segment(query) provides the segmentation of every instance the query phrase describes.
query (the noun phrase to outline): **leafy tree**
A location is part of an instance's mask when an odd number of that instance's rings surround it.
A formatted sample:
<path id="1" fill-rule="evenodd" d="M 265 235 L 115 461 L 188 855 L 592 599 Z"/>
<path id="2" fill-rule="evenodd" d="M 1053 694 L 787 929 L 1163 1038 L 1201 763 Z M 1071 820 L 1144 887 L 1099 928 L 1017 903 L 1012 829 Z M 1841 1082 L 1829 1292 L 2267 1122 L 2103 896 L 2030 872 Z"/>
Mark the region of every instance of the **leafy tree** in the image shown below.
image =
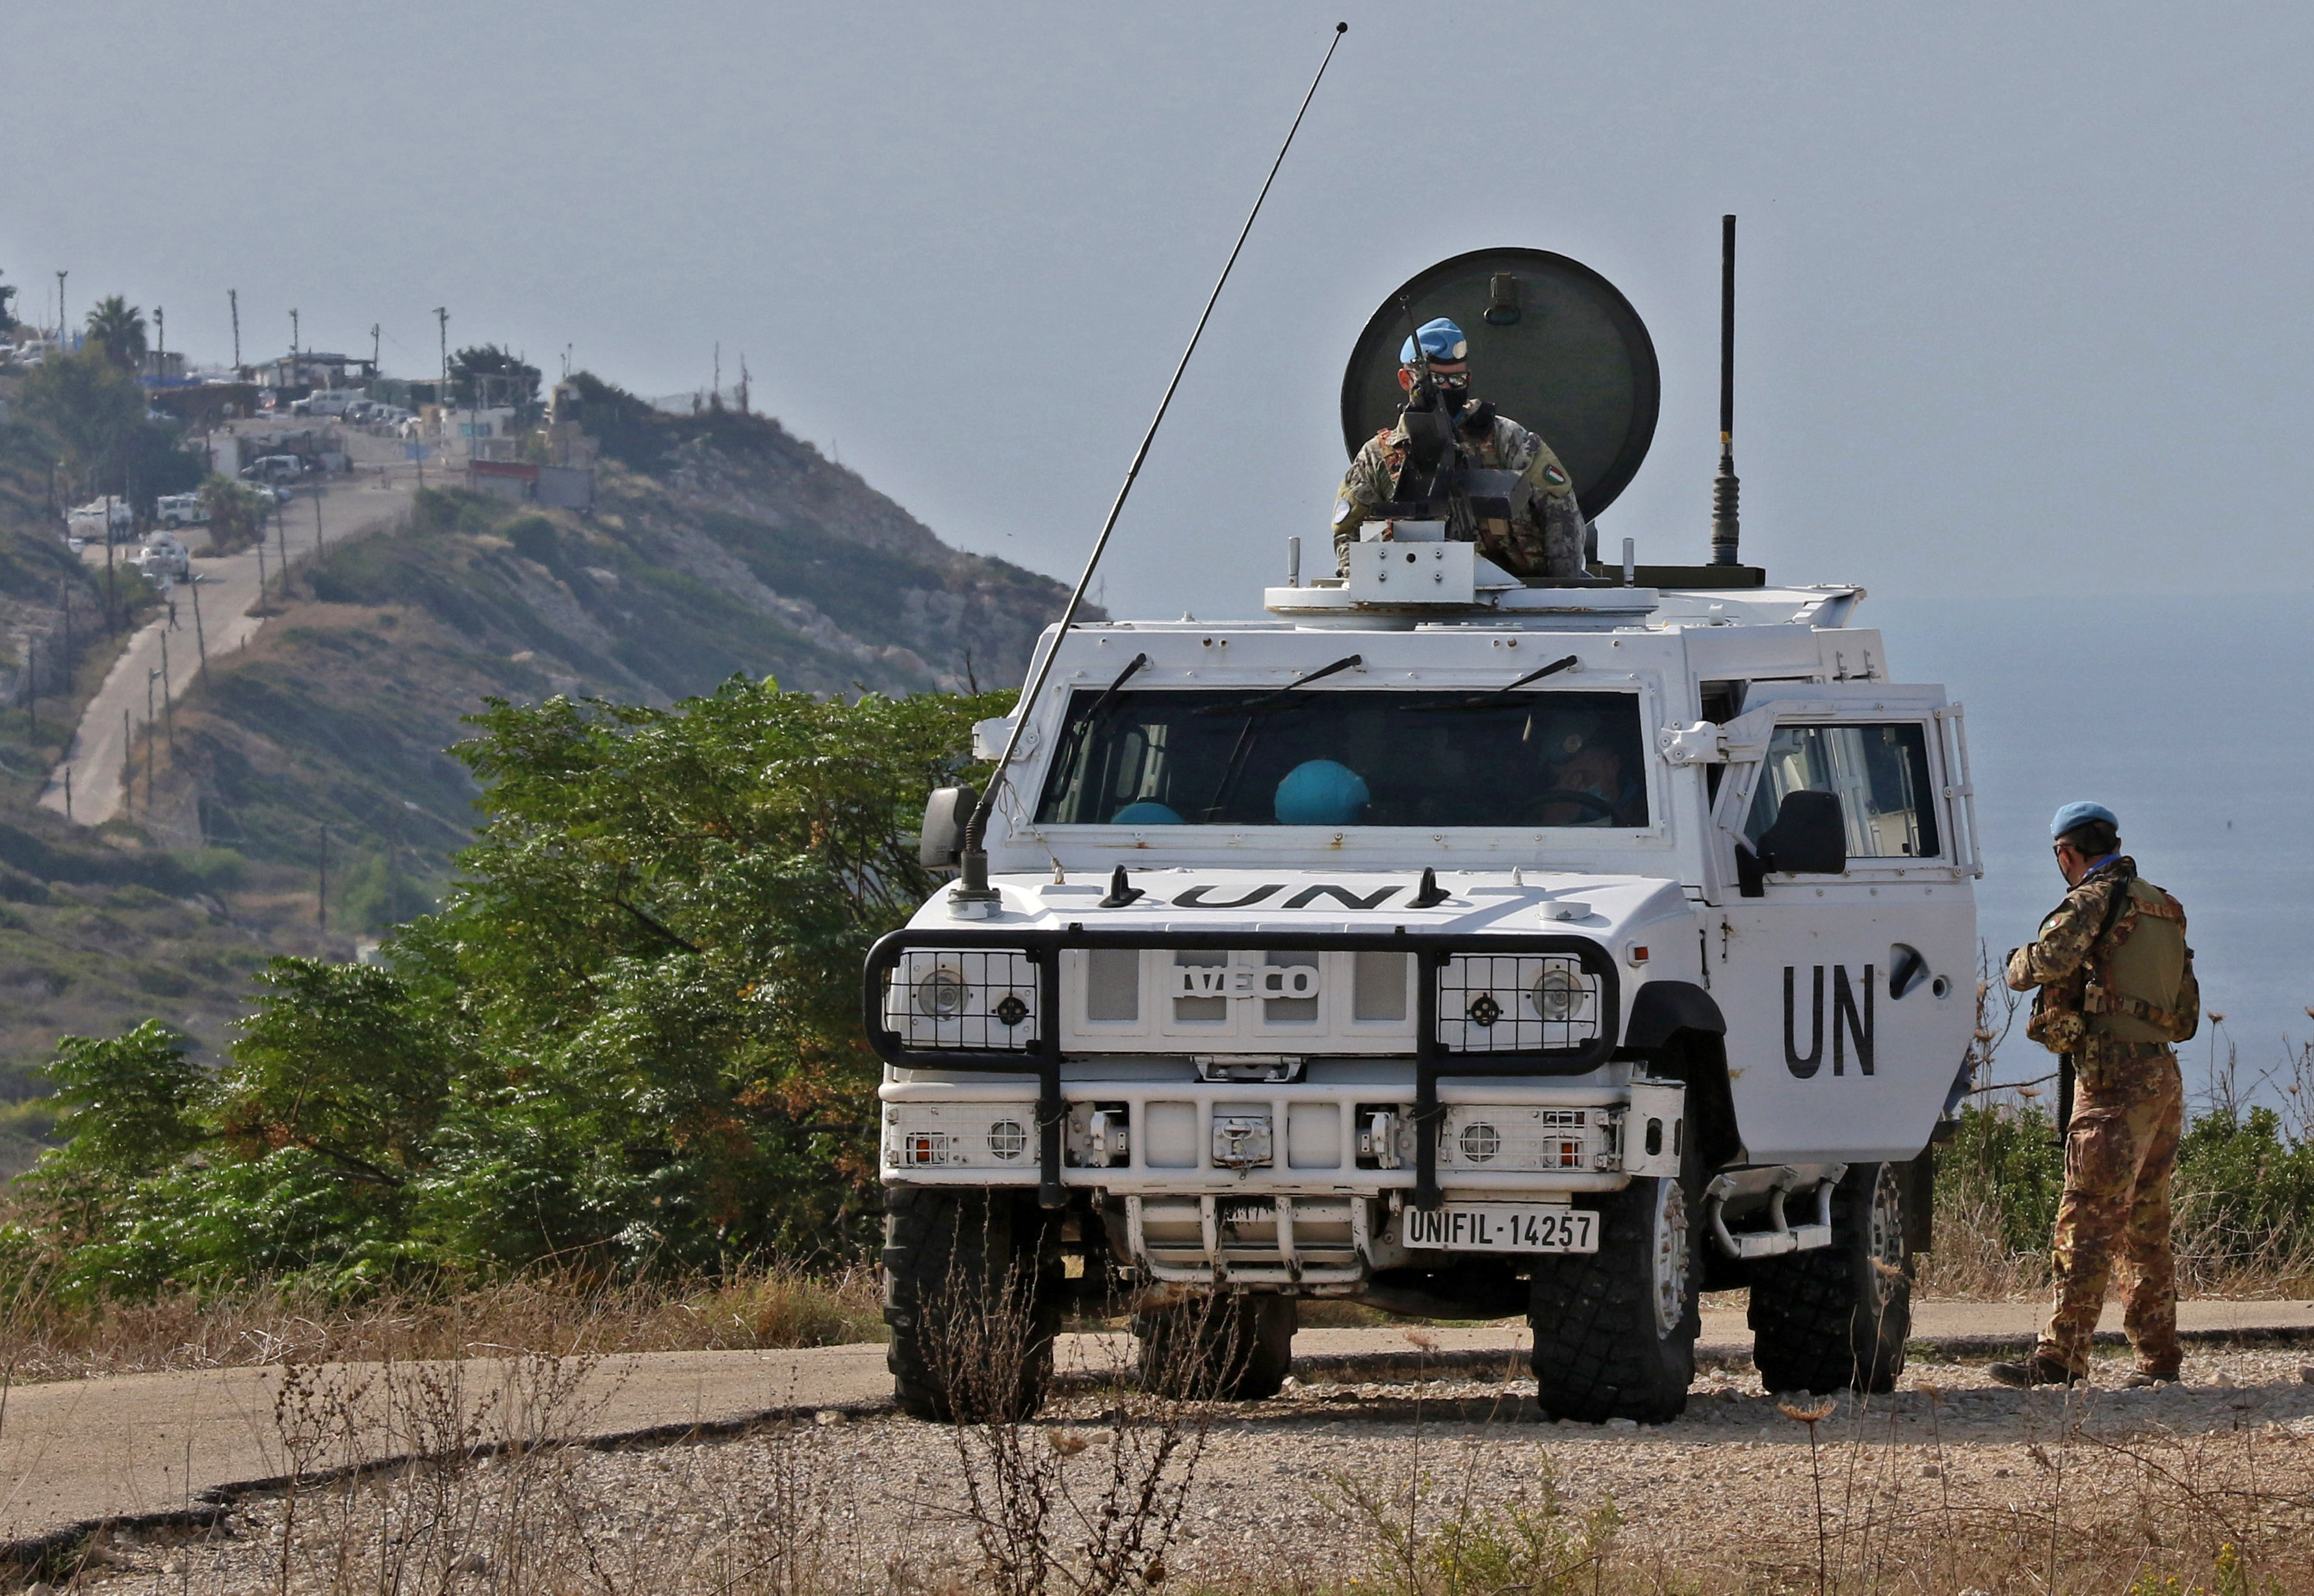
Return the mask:
<path id="1" fill-rule="evenodd" d="M 133 374 L 140 369 L 147 350 L 146 324 L 140 308 L 128 304 L 123 295 L 117 294 L 101 299 L 86 316 L 85 324 L 88 346 L 99 350 L 114 365 Z"/>
<path id="2" fill-rule="evenodd" d="M 205 479 L 199 489 L 202 503 L 208 515 L 208 545 L 218 553 L 229 553 L 252 544 L 264 535 L 269 504 L 252 489 L 215 472 Z"/>
<path id="3" fill-rule="evenodd" d="M 26 419 L 49 433 L 75 472 L 96 472 L 102 486 L 117 487 L 120 465 L 136 432 L 145 425 L 146 401 L 141 385 L 97 348 L 90 348 L 49 359 L 25 377 L 22 395 Z"/>
<path id="4" fill-rule="evenodd" d="M 456 406 L 508 404 L 526 405 L 536 401 L 542 373 L 497 344 L 490 344 L 457 349 L 450 363 L 450 392 Z"/>
<path id="5" fill-rule="evenodd" d="M 20 324 L 13 313 L 11 304 L 19 291 L 15 286 L 0 281 L 0 332 L 11 332 Z"/>
<path id="6" fill-rule="evenodd" d="M 863 1243 L 873 1214 L 876 1063 L 859 1028 L 857 974 L 871 939 L 902 921 L 935 884 L 915 861 L 913 835 L 926 789 L 960 774 L 970 722 L 1006 707 L 1003 694 L 830 701 L 735 678 L 713 694 L 660 710 L 557 699 L 533 707 L 492 702 L 456 753 L 486 782 L 486 823 L 446 908 L 405 926 L 384 969 L 277 959 L 227 1070 L 208 1081 L 157 1026 L 108 1042 L 68 1039 L 51 1069 L 71 1109 L 66 1147 L 47 1156 L 24 1186 L 32 1221 L 13 1251 L 47 1251 L 69 1292 L 137 1294 L 164 1280 L 228 1282 L 290 1270 L 344 1290 L 417 1267 L 494 1270 L 546 1258 L 608 1269 L 708 1265 L 748 1251 L 843 1252 Z"/>

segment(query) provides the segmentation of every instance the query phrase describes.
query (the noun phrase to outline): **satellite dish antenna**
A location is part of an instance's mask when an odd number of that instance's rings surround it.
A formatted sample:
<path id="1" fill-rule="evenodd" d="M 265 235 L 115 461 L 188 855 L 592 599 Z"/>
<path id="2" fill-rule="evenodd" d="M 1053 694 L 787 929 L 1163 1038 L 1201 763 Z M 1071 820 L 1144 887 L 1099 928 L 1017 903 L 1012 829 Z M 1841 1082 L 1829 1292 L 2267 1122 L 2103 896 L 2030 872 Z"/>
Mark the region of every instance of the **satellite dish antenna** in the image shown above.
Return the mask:
<path id="1" fill-rule="evenodd" d="M 1471 392 L 1542 437 L 1568 469 L 1585 516 L 1595 517 L 1616 499 L 1636 474 L 1652 441 L 1659 412 L 1660 374 L 1653 342 L 1634 308 L 1605 278 L 1568 257 L 1541 250 L 1501 248 L 1461 254 L 1422 271 L 1384 298 L 1356 340 L 1342 384 L 1341 411 L 1346 445 L 1353 456 L 1370 437 L 1395 425 L 1404 396 L 1395 381 L 1409 306 L 1417 324 L 1444 315 L 1462 328 L 1471 345 Z"/>

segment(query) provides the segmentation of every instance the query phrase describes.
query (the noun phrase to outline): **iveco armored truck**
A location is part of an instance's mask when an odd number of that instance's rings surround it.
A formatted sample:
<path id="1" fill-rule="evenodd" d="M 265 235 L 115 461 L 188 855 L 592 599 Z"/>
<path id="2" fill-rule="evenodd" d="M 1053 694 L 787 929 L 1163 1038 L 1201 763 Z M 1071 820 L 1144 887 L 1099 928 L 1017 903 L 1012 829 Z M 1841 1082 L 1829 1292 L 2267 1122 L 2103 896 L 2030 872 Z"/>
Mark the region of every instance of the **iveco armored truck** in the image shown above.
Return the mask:
<path id="1" fill-rule="evenodd" d="M 1220 1394 L 1260 1398 L 1285 1380 L 1300 1303 L 1335 1297 L 1415 1316 L 1528 1315 L 1540 1407 L 1554 1418 L 1665 1420 L 1684 1407 L 1703 1292 L 1747 1285 L 1757 1366 L 1770 1389 L 1889 1389 L 1904 1356 L 1912 1252 L 1927 1245 L 1930 1145 L 1974 1027 L 1976 836 L 1960 710 L 1938 686 L 1906 681 L 1850 585 L 1778 585 L 1733 560 L 1733 473 L 1723 464 L 1721 562 L 1682 568 L 1595 561 L 1579 579 L 1522 581 L 1454 533 L 1453 493 L 1483 516 L 1507 485 L 1446 462 L 1327 572 L 1266 589 L 1259 619 L 1095 622 L 1046 633 L 1041 691 L 976 734 L 980 759 L 1011 754 L 988 820 L 979 890 L 944 889 L 872 951 L 865 1016 L 879 1054 L 890 1357 L 904 1408 L 949 1413 L 937 1341 L 956 1304 L 1013 1293 L 1046 1341 L 1065 1302 L 1126 1301 L 1146 1359 L 1187 1336 L 1212 1341 Z M 1393 294 L 1360 340 L 1343 393 L 1351 447 L 1393 422 L 1399 339 L 1409 318 L 1449 315 L 1472 332 L 1473 387 L 1552 443 L 1594 516 L 1630 478 L 1656 421 L 1655 353 L 1622 295 L 1563 256 L 1510 249 L 1447 260 Z M 958 864 L 972 791 L 933 794 L 923 840 L 927 863 Z"/>

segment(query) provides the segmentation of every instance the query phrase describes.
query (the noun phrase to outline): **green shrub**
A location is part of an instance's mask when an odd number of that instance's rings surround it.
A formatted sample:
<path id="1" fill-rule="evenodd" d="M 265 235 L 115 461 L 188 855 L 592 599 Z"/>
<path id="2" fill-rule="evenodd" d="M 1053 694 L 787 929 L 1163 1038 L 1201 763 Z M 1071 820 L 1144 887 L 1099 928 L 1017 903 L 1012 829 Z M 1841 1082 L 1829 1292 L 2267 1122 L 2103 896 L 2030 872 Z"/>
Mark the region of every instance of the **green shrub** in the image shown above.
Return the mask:
<path id="1" fill-rule="evenodd" d="M 25 1177 L 12 1254 L 79 1296 L 126 1296 L 278 1277 L 344 1292 L 411 1271 L 499 1272 L 551 1259 L 567 1269 L 683 1274 L 768 1252 L 802 1258 L 857 1256 L 873 1227 L 876 1063 L 860 1029 L 858 972 L 871 940 L 905 921 L 935 884 L 916 861 L 914 835 L 926 789 L 961 772 L 971 722 L 1007 707 L 1004 695 L 828 701 L 739 680 L 665 711 L 557 699 L 531 708 L 493 703 L 457 753 L 486 784 L 484 826 L 444 908 L 408 922 L 378 967 L 276 958 L 227 1067 L 212 1078 L 157 1024 L 111 1040 L 66 1039 L 49 1070 L 66 1110 L 63 1143 Z M 373 920 L 394 908 L 390 864 L 359 865 L 348 893 Z"/>

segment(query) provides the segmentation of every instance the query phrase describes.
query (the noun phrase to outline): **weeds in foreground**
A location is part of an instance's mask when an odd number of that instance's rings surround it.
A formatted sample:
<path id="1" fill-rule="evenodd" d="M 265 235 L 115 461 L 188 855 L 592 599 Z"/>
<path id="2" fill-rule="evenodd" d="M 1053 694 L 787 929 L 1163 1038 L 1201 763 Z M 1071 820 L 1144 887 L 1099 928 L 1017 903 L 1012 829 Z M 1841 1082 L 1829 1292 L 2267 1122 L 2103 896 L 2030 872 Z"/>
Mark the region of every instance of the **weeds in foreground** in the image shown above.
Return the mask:
<path id="1" fill-rule="evenodd" d="M 1475 1443 L 1466 1449 L 1464 1480 L 1453 1508 L 1426 1515 L 1419 1510 L 1435 1490 L 1435 1479 L 1426 1472 L 1386 1489 L 1343 1472 L 1331 1477 L 1325 1495 L 1335 1513 L 1367 1543 L 1373 1579 L 1360 1585 L 1392 1596 L 1567 1596 L 1596 1587 L 1609 1566 L 1622 1520 L 1612 1499 L 1603 1499 L 1584 1513 L 1573 1513 L 1563 1502 L 1553 1467 L 1546 1454 L 1529 1483 L 1532 1500 L 1515 1500 L 1495 1509 L 1479 1508 L 1470 1487 L 1488 1450 Z"/>
<path id="2" fill-rule="evenodd" d="M 1187 1331 L 1158 1342 L 1157 1362 L 1135 1365 L 1122 1338 L 1108 1340 L 1109 1365 L 1093 1372 L 1109 1406 L 1096 1429 L 1059 1428 L 1028 1416 L 1041 1403 L 1051 1358 L 1027 1266 L 1016 1264 L 998 1288 L 982 1295 L 963 1285 L 966 1271 L 950 1267 L 951 1288 L 930 1314 L 929 1361 L 955 1416 L 949 1427 L 964 1499 L 963 1514 L 982 1556 L 981 1575 L 1000 1596 L 1043 1596 L 1056 1585 L 1076 1596 L 1102 1596 L 1161 1585 L 1218 1406 L 1214 1387 L 1242 1350 L 1219 1331 L 1239 1323 L 1211 1296 L 1179 1310 L 1194 1317 Z"/>

